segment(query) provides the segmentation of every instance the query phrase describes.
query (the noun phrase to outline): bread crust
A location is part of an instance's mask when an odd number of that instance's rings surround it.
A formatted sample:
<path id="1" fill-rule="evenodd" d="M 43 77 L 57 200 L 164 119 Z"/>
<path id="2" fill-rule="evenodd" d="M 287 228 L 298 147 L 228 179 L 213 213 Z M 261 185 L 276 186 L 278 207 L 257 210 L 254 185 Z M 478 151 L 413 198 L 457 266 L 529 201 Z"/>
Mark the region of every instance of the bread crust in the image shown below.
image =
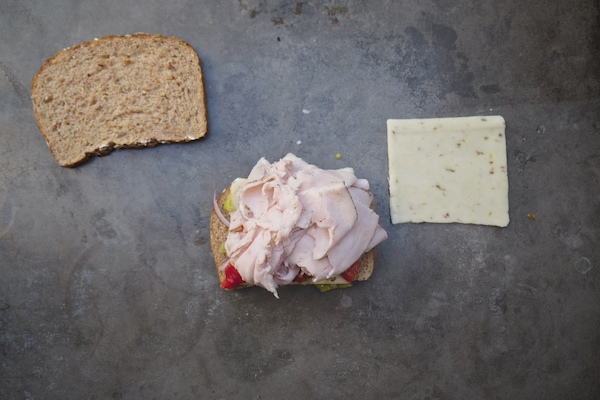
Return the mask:
<path id="1" fill-rule="evenodd" d="M 213 255 L 220 283 L 225 280 L 225 274 L 223 265 L 227 260 L 227 255 L 218 251 L 220 247 L 225 241 L 228 235 L 228 228 L 221 222 L 214 209 L 211 211 L 210 224 L 210 245 Z M 360 266 L 356 276 L 356 281 L 364 281 L 370 278 L 373 272 L 375 257 L 375 248 L 365 253 L 359 258 Z M 223 209 L 223 205 L 230 192 L 230 187 L 227 187 L 220 195 L 217 200 L 217 205 L 226 219 L 230 220 L 230 213 Z M 240 289 L 251 286 L 245 282 L 234 289 Z M 372 203 L 371 208 L 374 208 L 374 203 Z"/>
<path id="2" fill-rule="evenodd" d="M 31 84 L 31 97 L 35 119 L 38 127 L 56 161 L 63 167 L 73 167 L 81 164 L 93 156 L 106 156 L 116 149 L 125 148 L 135 148 L 154 147 L 159 144 L 190 142 L 204 137 L 207 131 L 207 121 L 204 90 L 204 80 L 198 55 L 190 45 L 179 38 L 154 34 L 137 33 L 130 35 L 115 35 L 105 36 L 91 41 L 80 43 L 66 49 L 59 51 L 45 61 L 33 78 Z M 64 160 L 64 155 L 56 147 L 56 140 L 49 131 L 50 122 L 44 113 L 40 110 L 41 104 L 45 99 L 40 97 L 39 93 L 45 88 L 41 78 L 47 74 L 52 67 L 92 46 L 99 46 L 112 41 L 130 42 L 134 41 L 155 42 L 167 42 L 181 49 L 194 59 L 194 67 L 197 71 L 197 76 L 199 85 L 196 89 L 198 94 L 195 105 L 198 111 L 199 129 L 195 132 L 190 132 L 186 137 L 169 137 L 158 139 L 154 137 L 142 137 L 137 140 L 132 140 L 128 142 L 122 142 L 118 140 L 108 141 L 94 148 L 82 151 L 75 156 Z"/>

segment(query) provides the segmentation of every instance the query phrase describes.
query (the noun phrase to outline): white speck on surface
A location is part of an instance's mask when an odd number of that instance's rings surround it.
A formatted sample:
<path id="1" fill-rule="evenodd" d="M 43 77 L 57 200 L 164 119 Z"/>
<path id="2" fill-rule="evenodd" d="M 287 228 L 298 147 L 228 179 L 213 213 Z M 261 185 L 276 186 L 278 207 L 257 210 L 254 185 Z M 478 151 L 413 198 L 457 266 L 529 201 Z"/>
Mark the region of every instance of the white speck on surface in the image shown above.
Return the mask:
<path id="1" fill-rule="evenodd" d="M 305 114 L 310 114 L 310 110 L 304 109 L 301 111 Z"/>
<path id="2" fill-rule="evenodd" d="M 575 264 L 575 268 L 582 274 L 584 274 L 588 273 L 591 269 L 591 263 L 589 259 L 585 257 L 581 257 Z"/>
<path id="3" fill-rule="evenodd" d="M 352 300 L 350 296 L 345 295 L 341 297 L 340 304 L 343 308 L 350 308 L 352 305 Z"/>
<path id="4" fill-rule="evenodd" d="M 302 144 L 302 142 L 303 141 L 299 140 L 295 143 L 298 145 Z"/>

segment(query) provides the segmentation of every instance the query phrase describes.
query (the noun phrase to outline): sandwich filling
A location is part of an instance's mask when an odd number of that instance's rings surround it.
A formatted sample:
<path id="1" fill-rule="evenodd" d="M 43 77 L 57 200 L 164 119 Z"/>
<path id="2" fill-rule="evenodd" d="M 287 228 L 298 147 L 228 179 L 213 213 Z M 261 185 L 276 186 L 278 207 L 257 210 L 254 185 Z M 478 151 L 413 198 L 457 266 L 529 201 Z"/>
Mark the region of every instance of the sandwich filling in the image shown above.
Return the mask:
<path id="1" fill-rule="evenodd" d="M 277 286 L 291 283 L 300 276 L 307 276 L 315 282 L 335 278 L 349 269 L 363 253 L 367 252 L 387 238 L 387 233 L 378 223 L 380 218 L 370 207 L 373 201 L 367 180 L 357 178 L 351 168 L 324 170 L 308 163 L 290 153 L 273 164 L 262 157 L 246 179 L 236 179 L 231 187 L 231 201 L 233 209 L 225 248 L 229 261 L 245 282 L 263 287 L 278 297 Z"/>

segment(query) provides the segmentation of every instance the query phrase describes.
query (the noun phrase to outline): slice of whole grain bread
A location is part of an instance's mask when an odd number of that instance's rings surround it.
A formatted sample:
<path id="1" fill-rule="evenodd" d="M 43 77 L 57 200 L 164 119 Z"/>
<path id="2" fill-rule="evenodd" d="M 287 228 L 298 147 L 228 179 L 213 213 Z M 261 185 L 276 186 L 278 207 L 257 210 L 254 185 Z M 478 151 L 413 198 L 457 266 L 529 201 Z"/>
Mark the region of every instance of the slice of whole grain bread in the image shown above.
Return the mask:
<path id="1" fill-rule="evenodd" d="M 227 259 L 227 254 L 218 252 L 221 245 L 225 243 L 228 235 L 228 229 L 220 220 L 213 209 L 211 213 L 210 222 L 210 245 L 213 255 L 220 283 L 225 280 L 225 274 L 223 265 Z M 369 279 L 373 272 L 375 259 L 375 248 L 362 255 L 359 259 L 360 265 L 356 277 L 356 281 L 363 281 Z M 223 209 L 223 205 L 230 192 L 230 186 L 221 193 L 217 200 L 217 203 L 224 217 L 230 220 L 230 213 Z M 251 286 L 245 283 L 235 288 L 238 289 Z M 305 281 L 309 285 L 312 281 Z M 374 204 L 370 205 L 373 209 Z"/>
<path id="2" fill-rule="evenodd" d="M 207 130 L 207 124 L 202 73 L 198 56 L 192 47 L 180 39 L 158 35 L 136 34 L 125 36 L 108 36 L 74 46 L 58 52 L 44 63 L 32 80 L 31 92 L 34 114 L 39 128 L 57 162 L 63 167 L 71 167 L 83 162 L 93 155 L 105 155 L 118 148 L 148 147 L 161 143 L 187 142 L 203 137 Z"/>

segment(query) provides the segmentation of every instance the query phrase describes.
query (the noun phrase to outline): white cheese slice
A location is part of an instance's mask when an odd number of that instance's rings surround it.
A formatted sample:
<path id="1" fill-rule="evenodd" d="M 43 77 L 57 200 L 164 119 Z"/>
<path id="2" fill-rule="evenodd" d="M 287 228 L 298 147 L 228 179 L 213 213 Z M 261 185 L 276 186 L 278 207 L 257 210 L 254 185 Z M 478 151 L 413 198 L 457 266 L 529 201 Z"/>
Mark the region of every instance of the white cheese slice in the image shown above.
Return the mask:
<path id="1" fill-rule="evenodd" d="M 508 185 L 505 128 L 505 122 L 502 116 L 387 120 L 389 169 L 390 207 L 392 223 L 420 222 L 477 224 L 505 227 L 509 222 Z"/>

